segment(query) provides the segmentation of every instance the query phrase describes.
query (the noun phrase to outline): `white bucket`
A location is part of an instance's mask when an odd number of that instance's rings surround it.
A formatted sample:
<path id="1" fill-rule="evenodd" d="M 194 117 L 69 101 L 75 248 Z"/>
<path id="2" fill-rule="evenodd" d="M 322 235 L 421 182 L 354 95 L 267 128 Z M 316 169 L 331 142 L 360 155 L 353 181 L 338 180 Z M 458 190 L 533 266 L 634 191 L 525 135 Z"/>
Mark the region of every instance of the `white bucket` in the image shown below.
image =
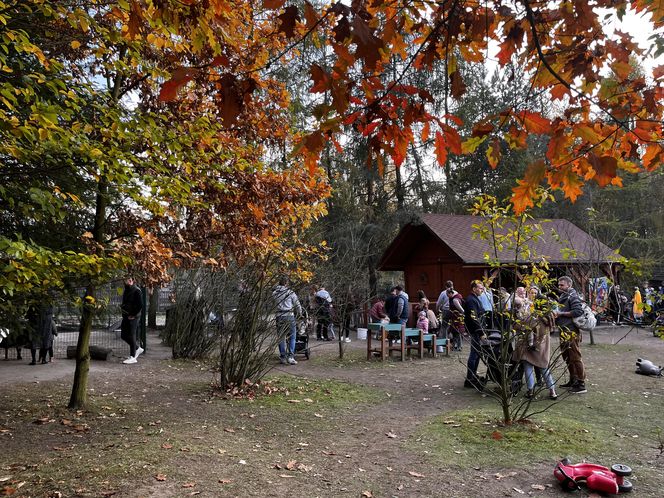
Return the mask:
<path id="1" fill-rule="evenodd" d="M 365 340 L 367 339 L 367 335 L 368 329 L 364 328 L 357 328 L 357 340 Z"/>

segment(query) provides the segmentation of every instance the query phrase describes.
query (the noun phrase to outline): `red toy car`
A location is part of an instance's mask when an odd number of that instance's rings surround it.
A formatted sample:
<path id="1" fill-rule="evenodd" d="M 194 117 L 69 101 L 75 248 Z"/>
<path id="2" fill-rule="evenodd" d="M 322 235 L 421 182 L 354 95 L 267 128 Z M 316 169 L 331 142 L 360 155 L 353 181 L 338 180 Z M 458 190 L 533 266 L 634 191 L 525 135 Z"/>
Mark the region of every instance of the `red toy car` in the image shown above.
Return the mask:
<path id="1" fill-rule="evenodd" d="M 614 494 L 624 493 L 632 491 L 632 483 L 623 477 L 631 475 L 632 471 L 630 467 L 620 464 L 613 465 L 610 469 L 601 465 L 588 463 L 572 464 L 568 457 L 557 463 L 553 474 L 562 485 L 564 490 L 569 491 L 580 489 L 580 483 L 585 482 L 588 489 L 598 491 L 609 494 Z"/>

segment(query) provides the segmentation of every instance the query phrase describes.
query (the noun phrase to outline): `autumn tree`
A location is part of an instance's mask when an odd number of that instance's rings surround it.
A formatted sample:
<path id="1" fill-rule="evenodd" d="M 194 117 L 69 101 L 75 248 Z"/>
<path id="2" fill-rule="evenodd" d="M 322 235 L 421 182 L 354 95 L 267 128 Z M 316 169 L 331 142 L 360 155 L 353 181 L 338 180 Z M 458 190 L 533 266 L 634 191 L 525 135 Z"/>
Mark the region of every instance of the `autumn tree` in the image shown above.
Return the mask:
<path id="1" fill-rule="evenodd" d="M 222 269 L 229 256 L 240 261 L 275 252 L 295 262 L 304 247 L 284 242 L 298 240 L 297 234 L 325 210 L 319 202 L 328 190 L 315 173 L 305 171 L 296 160 L 274 163 L 269 154 L 289 137 L 285 98 L 279 84 L 263 86 L 244 109 L 241 126 L 230 128 L 214 93 L 193 92 L 190 97 L 166 106 L 158 100 L 168 95 L 168 88 L 155 85 L 166 74 L 179 75 L 173 54 L 187 55 L 198 42 L 139 38 L 122 24 L 130 21 L 135 4 L 88 1 L 65 4 L 26 0 L 12 3 L 2 14 L 3 65 L 2 98 L 2 218 L 11 222 L 8 226 L 33 228 L 41 223 L 43 237 L 26 239 L 31 231 L 3 232 L 0 238 L 2 309 L 15 314 L 22 312 L 21 303 L 37 299 L 47 290 L 84 285 L 76 372 L 69 407 L 82 407 L 87 401 L 88 346 L 96 303 L 96 286 L 130 267 L 147 286 L 161 282 L 172 265 L 208 265 Z M 57 242 L 56 228 L 68 217 L 77 221 L 67 225 L 69 245 Z M 29 196 L 23 195 L 26 179 L 31 187 Z"/>

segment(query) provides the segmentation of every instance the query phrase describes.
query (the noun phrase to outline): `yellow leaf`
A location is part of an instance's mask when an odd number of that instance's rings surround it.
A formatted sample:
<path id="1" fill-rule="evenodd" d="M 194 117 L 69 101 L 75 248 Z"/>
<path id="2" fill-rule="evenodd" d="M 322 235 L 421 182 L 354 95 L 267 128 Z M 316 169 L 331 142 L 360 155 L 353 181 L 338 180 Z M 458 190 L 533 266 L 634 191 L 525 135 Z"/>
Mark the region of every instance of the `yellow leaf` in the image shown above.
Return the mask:
<path id="1" fill-rule="evenodd" d="M 71 48 L 74 49 L 78 49 L 81 45 L 81 43 L 77 40 L 73 40 L 70 44 Z"/>
<path id="2" fill-rule="evenodd" d="M 483 137 L 472 137 L 466 140 L 462 144 L 462 154 L 470 154 L 474 152 L 485 140 L 487 136 Z"/>

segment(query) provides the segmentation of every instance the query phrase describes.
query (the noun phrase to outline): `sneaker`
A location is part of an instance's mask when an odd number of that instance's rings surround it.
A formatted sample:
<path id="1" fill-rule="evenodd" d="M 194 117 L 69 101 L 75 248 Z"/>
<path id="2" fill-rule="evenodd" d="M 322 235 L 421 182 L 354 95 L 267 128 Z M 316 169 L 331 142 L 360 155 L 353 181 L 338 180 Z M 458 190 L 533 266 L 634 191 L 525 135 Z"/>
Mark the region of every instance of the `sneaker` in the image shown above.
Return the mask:
<path id="1" fill-rule="evenodd" d="M 137 363 L 137 361 L 136 357 L 134 357 L 130 356 L 121 363 L 126 364 L 133 364 Z"/>
<path id="2" fill-rule="evenodd" d="M 582 382 L 576 384 L 569 389 L 569 392 L 573 394 L 580 394 L 587 393 L 587 390 L 584 383 Z"/>
<path id="3" fill-rule="evenodd" d="M 346 337 L 344 341 L 344 342 L 348 343 L 352 342 L 351 341 L 350 337 Z"/>
<path id="4" fill-rule="evenodd" d="M 549 399 L 554 400 L 556 400 L 558 397 L 557 393 L 552 389 L 549 394 Z"/>
<path id="5" fill-rule="evenodd" d="M 144 351 L 144 349 L 140 347 L 138 347 L 135 354 L 135 358 L 138 358 Z"/>
<path id="6" fill-rule="evenodd" d="M 560 385 L 559 387 L 564 388 L 571 388 L 575 383 L 573 379 L 570 379 L 569 381 L 565 383 Z"/>
<path id="7" fill-rule="evenodd" d="M 525 398 L 530 400 L 534 398 L 534 391 L 532 390 L 527 390 L 525 394 L 524 395 Z"/>
<path id="8" fill-rule="evenodd" d="M 297 361 L 293 358 L 295 357 L 290 356 L 289 358 L 288 356 L 287 363 L 290 365 L 296 365 L 297 363 Z"/>
<path id="9" fill-rule="evenodd" d="M 284 357 L 280 357 L 280 363 L 284 365 L 288 365 L 289 364 L 286 358 Z"/>

